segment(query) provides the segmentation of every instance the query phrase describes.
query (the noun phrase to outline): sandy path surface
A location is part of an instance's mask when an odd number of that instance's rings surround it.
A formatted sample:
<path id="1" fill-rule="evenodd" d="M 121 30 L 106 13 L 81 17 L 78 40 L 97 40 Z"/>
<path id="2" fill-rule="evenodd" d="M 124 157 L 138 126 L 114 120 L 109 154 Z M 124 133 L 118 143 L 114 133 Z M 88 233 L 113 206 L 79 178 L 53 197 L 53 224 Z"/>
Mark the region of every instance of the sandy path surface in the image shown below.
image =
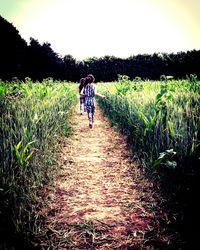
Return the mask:
<path id="1" fill-rule="evenodd" d="M 54 191 L 51 195 L 51 201 L 52 212 L 48 214 L 48 232 L 50 240 L 51 249 L 57 249 L 61 250 L 68 249 L 151 249 L 157 249 L 148 244 L 149 235 L 154 235 L 155 231 L 155 227 L 159 227 L 158 223 L 155 219 L 155 215 L 153 211 L 156 205 L 155 197 L 155 193 L 150 191 L 152 184 L 145 179 L 142 171 L 139 167 L 132 159 L 130 151 L 128 150 L 125 138 L 113 129 L 107 120 L 103 115 L 101 110 L 97 106 L 95 116 L 95 125 L 93 129 L 89 129 L 86 113 L 81 116 L 78 112 L 78 107 L 73 121 L 74 133 L 70 139 L 66 139 L 65 143 L 60 154 L 60 173 L 56 182 Z M 46 244 L 43 241 L 44 249 Z M 166 244 L 167 240 L 163 239 Z"/>

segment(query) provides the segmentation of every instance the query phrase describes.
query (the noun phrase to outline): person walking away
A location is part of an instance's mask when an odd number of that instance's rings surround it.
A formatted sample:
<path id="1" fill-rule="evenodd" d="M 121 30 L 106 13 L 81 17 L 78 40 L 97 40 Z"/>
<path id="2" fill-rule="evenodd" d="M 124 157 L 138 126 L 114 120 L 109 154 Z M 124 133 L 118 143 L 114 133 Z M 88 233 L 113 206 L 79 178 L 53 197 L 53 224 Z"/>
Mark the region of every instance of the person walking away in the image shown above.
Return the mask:
<path id="1" fill-rule="evenodd" d="M 91 74 L 85 78 L 85 85 L 86 85 L 83 90 L 82 88 L 81 95 L 85 97 L 85 105 L 88 117 L 89 124 L 89 128 L 93 128 L 94 127 L 94 123 L 95 105 L 95 96 L 98 96 L 104 99 L 106 98 L 105 96 L 101 94 L 96 91 L 96 87 L 94 85 L 95 77 Z"/>
<path id="2" fill-rule="evenodd" d="M 84 89 L 85 83 L 85 78 L 81 78 L 79 84 L 80 82 L 79 86 L 79 90 L 80 100 L 80 114 L 83 115 L 83 113 L 85 110 L 85 96 L 81 95 L 81 91 Z"/>

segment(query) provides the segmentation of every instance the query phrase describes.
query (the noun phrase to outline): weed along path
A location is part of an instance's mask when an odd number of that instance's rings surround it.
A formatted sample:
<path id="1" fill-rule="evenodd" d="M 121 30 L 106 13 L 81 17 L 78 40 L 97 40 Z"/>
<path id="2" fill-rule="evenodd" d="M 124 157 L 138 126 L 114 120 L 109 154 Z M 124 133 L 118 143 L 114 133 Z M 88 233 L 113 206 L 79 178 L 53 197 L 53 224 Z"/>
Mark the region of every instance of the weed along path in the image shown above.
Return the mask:
<path id="1" fill-rule="evenodd" d="M 78 112 L 78 107 L 73 122 L 74 130 L 74 134 L 70 139 L 66 139 L 60 155 L 60 172 L 55 185 L 55 190 L 49 195 L 51 198 L 51 212 L 48 213 L 47 238 L 41 244 L 45 250 L 46 248 L 62 250 L 67 249 L 74 249 L 78 250 L 85 249 L 120 249 L 124 250 L 131 249 L 168 249 L 167 247 L 170 243 L 170 238 L 160 226 L 159 217 L 163 222 L 167 220 L 166 214 L 158 209 L 156 211 L 158 197 L 152 188 L 153 184 L 145 179 L 141 168 L 133 161 L 124 137 L 115 131 L 97 106 L 95 117 L 95 128 L 89 129 L 86 113 L 81 116 Z M 156 248 L 154 244 L 159 244 L 162 248 Z"/>

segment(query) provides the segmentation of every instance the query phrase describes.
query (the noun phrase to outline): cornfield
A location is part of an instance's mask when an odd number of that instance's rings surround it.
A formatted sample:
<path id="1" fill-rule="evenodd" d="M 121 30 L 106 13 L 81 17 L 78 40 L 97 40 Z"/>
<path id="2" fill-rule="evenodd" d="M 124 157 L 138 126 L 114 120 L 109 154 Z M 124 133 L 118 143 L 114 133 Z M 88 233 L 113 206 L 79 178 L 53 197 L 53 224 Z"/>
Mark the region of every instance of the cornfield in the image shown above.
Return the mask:
<path id="1" fill-rule="evenodd" d="M 55 82 L 50 79 L 33 83 L 28 77 L 25 82 L 20 81 L 6 82 L 0 81 L 0 161 L 1 165 L 0 172 L 0 233 L 4 241 L 0 242 L 0 247 L 4 248 L 5 241 L 9 242 L 12 232 L 16 235 L 21 235 L 29 241 L 32 235 L 36 236 L 42 234 L 41 229 L 44 218 L 39 212 L 38 201 L 40 190 L 53 180 L 57 170 L 55 153 L 60 150 L 58 142 L 62 136 L 68 136 L 72 130 L 69 124 L 69 118 L 77 102 L 77 87 L 72 83 Z M 168 174 L 176 177 L 180 175 L 189 178 L 200 172 L 197 166 L 199 162 L 199 149 L 200 143 L 199 139 L 200 121 L 200 81 L 192 75 L 185 80 L 175 80 L 171 77 L 165 78 L 161 81 L 143 81 L 139 78 L 132 80 L 125 76 L 120 76 L 117 82 L 97 84 L 100 93 L 106 95 L 107 99 L 98 99 L 99 104 L 110 119 L 113 125 L 118 127 L 128 137 L 128 142 L 134 153 L 144 166 L 146 171 L 160 180 Z"/>
<path id="2" fill-rule="evenodd" d="M 183 172 L 187 170 L 183 166 L 187 162 L 191 167 L 190 171 L 192 172 L 192 164 L 199 160 L 199 149 L 200 143 L 199 139 L 200 121 L 199 115 L 200 113 L 200 82 L 192 75 L 186 80 L 175 80 L 171 77 L 162 81 L 142 81 L 138 78 L 131 82 L 128 77 L 123 76 L 116 82 L 99 85 L 100 91 L 108 97 L 106 101 L 99 100 L 99 103 L 111 120 L 113 124 L 119 127 L 128 137 L 129 142 L 134 152 L 143 162 L 147 169 L 156 174 L 162 169 L 175 171 L 178 169 Z"/>
<path id="3" fill-rule="evenodd" d="M 39 225 L 42 220 L 39 215 L 36 206 L 37 197 L 38 193 L 43 186 L 52 180 L 53 176 L 56 172 L 55 154 L 57 150 L 59 137 L 70 134 L 70 127 L 68 121 L 69 116 L 73 108 L 77 101 L 76 89 L 74 84 L 54 82 L 50 79 L 46 79 L 46 81 L 33 83 L 28 77 L 25 82 L 18 81 L 10 82 L 4 82 L 0 81 L 0 160 L 1 164 L 0 173 L 0 216 L 1 220 L 0 231 L 4 232 L 2 239 L 6 236 L 6 228 L 13 228 L 13 231 L 23 235 L 26 231 L 25 237 L 29 237 L 32 233 L 36 233 L 40 229 Z M 8 236 L 11 237 L 10 230 Z"/>

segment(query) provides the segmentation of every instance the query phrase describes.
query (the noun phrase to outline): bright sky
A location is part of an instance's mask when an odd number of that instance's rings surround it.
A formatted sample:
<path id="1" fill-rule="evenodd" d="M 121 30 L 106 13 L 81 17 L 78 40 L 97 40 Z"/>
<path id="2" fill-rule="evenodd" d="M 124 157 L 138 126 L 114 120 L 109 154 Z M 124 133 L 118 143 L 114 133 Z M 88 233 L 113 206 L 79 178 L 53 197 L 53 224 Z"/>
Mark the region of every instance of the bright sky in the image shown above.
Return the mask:
<path id="1" fill-rule="evenodd" d="M 62 56 L 69 54 L 78 60 L 85 59 L 89 57 L 99 57 L 107 55 L 125 58 L 134 55 L 147 53 L 151 54 L 155 52 L 164 52 L 169 53 L 196 49 L 200 50 L 200 0 L 5 0 L 0 0 L 0 13 L 5 19 L 13 24 L 17 29 L 22 37 L 29 43 L 31 37 L 37 39 L 40 43 L 49 42 L 53 50 Z"/>

